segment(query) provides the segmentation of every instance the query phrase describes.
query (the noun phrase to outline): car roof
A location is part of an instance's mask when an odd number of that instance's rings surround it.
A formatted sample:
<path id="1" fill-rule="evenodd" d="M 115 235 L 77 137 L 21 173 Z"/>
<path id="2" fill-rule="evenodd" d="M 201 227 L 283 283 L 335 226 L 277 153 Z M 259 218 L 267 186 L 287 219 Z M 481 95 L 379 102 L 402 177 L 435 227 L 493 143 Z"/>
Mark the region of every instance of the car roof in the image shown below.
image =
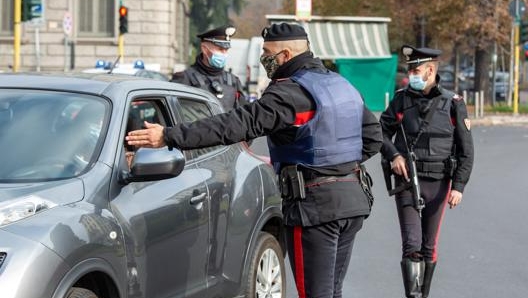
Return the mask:
<path id="1" fill-rule="evenodd" d="M 0 73 L 0 88 L 37 89 L 45 90 L 66 91 L 104 95 L 116 89 L 121 89 L 130 91 L 134 90 L 149 89 L 172 90 L 186 92 L 201 95 L 212 101 L 216 100 L 210 93 L 201 89 L 177 83 L 151 79 L 127 75 L 99 73 Z"/>

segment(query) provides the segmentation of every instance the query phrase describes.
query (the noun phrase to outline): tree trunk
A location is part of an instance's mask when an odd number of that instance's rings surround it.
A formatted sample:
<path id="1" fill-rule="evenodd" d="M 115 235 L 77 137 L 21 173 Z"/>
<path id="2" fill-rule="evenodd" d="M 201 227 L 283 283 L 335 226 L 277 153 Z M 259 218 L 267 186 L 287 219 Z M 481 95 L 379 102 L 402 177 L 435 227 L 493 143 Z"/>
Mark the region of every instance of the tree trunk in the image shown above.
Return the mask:
<path id="1" fill-rule="evenodd" d="M 484 94 L 485 104 L 491 104 L 491 91 L 490 84 L 491 82 L 489 74 L 490 74 L 490 66 L 491 56 L 490 51 L 485 49 L 481 49 L 477 48 L 475 51 L 475 73 L 474 82 L 475 92 L 479 92 L 482 90 Z"/>

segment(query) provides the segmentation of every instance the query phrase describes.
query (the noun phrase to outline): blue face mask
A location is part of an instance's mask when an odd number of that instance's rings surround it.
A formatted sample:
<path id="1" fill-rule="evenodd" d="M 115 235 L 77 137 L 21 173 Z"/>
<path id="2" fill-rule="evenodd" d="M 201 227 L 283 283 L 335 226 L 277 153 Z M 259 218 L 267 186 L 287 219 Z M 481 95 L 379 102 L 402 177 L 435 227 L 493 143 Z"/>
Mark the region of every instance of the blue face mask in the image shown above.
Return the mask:
<path id="1" fill-rule="evenodd" d="M 426 81 L 424 81 L 420 75 L 409 75 L 409 84 L 411 88 L 416 90 L 421 91 L 425 89 L 426 85 Z"/>
<path id="2" fill-rule="evenodd" d="M 225 67 L 227 59 L 227 54 L 213 52 L 211 57 L 208 58 L 209 64 L 213 67 L 221 69 Z"/>

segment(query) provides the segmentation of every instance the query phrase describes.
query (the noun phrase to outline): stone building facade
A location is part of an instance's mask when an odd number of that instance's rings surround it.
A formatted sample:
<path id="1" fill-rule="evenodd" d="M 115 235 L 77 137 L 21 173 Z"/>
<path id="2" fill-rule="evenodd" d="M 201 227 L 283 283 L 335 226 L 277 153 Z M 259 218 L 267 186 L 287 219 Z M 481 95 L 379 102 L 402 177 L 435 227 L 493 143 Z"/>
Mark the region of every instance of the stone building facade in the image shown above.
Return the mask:
<path id="1" fill-rule="evenodd" d="M 124 34 L 122 63 L 132 63 L 137 60 L 141 60 L 147 65 L 158 65 L 161 72 L 168 74 L 183 67 L 187 62 L 190 45 L 189 40 L 189 19 L 186 14 L 189 7 L 189 0 L 42 0 L 42 17 L 21 23 L 21 38 L 19 71 L 41 71 L 45 72 L 76 71 L 94 67 L 97 60 L 116 62 L 119 52 L 119 16 L 118 11 L 121 4 L 128 8 L 128 33 Z M 14 36 L 13 32 L 14 0 L 0 0 L 0 71 L 8 71 L 14 60 Z"/>

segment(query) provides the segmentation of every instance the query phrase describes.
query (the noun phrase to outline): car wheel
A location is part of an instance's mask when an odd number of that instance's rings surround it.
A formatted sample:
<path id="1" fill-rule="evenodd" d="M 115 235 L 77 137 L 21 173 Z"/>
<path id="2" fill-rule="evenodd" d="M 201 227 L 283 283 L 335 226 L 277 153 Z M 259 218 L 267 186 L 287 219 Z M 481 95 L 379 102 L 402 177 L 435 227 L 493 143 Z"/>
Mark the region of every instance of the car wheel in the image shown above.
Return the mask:
<path id="1" fill-rule="evenodd" d="M 68 292 L 66 296 L 66 298 L 99 298 L 96 294 L 91 291 L 87 289 L 75 287 L 72 287 Z"/>
<path id="2" fill-rule="evenodd" d="M 286 278 L 283 252 L 277 240 L 271 234 L 264 232 L 260 232 L 258 238 L 254 253 L 251 260 L 250 269 L 248 276 L 248 290 L 245 297 L 252 298 L 280 298 L 285 297 L 285 290 Z"/>

